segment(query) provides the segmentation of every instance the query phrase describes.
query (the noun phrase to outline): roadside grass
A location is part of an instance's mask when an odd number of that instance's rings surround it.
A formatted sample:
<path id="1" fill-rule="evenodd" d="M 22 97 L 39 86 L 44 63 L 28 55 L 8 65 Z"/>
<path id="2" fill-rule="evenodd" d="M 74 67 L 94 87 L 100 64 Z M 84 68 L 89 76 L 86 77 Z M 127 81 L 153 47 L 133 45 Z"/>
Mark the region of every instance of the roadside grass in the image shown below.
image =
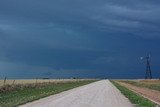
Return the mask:
<path id="1" fill-rule="evenodd" d="M 147 99 L 137 94 L 123 86 L 122 86 L 116 82 L 115 81 L 111 81 L 121 92 L 123 94 L 134 104 L 138 107 L 156 107 L 156 105 L 154 103 Z"/>
<path id="2" fill-rule="evenodd" d="M 1 92 L 0 95 L 0 107 L 15 107 L 19 105 L 24 104 L 28 102 L 30 102 L 34 100 L 35 100 L 51 95 L 59 93 L 63 91 L 64 91 L 80 86 L 88 84 L 92 82 L 94 82 L 97 80 L 85 80 L 81 81 L 66 82 L 62 83 L 48 83 L 48 84 L 44 86 L 40 86 L 36 87 L 38 86 L 32 87 L 34 86 L 28 87 L 18 88 L 18 89 L 13 91 Z"/>
<path id="3" fill-rule="evenodd" d="M 157 82 L 153 83 L 148 82 L 150 81 L 145 82 L 137 81 L 125 80 L 120 82 L 124 82 L 135 86 L 148 88 L 151 89 L 155 90 L 160 91 L 160 82 L 155 83 Z"/>

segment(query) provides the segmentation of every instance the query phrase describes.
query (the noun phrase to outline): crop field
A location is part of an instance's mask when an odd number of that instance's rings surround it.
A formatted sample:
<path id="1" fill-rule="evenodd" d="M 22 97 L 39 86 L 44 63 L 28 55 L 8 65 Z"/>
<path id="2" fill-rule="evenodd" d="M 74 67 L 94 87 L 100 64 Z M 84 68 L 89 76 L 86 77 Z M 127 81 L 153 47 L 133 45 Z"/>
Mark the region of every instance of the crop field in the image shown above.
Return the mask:
<path id="1" fill-rule="evenodd" d="M 150 84 L 160 84 L 160 79 L 155 79 L 151 80 L 137 80 L 141 83 Z"/>
<path id="2" fill-rule="evenodd" d="M 68 82 L 77 81 L 81 81 L 84 79 L 14 79 L 16 80 L 12 79 L 10 79 L 2 80 L 1 78 L 0 82 L 0 86 L 6 85 L 10 85 L 25 84 L 30 84 L 45 83 L 50 83 L 48 82 L 55 83 L 61 83 Z M 86 80 L 85 78 L 84 80 Z"/>
<path id="3" fill-rule="evenodd" d="M 154 80 L 123 80 L 119 81 L 122 82 L 130 84 L 138 87 L 142 87 L 151 89 L 155 90 L 160 91 L 160 80 L 156 79 L 152 79 Z"/>

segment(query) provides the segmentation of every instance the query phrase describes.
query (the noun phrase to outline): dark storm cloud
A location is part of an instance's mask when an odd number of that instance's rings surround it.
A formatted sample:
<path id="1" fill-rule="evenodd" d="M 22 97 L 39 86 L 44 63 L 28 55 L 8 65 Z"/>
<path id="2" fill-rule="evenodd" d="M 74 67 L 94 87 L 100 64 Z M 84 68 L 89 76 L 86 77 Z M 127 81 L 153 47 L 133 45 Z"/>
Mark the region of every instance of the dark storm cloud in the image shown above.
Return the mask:
<path id="1" fill-rule="evenodd" d="M 151 52 L 155 59 L 155 75 L 159 69 L 158 66 L 159 61 L 156 58 L 160 52 L 160 29 L 160 14 L 158 14 L 160 11 L 160 2 L 157 0 L 136 0 L 132 1 L 124 0 L 119 1 L 117 0 L 77 0 L 79 1 L 71 0 L 60 0 L 56 1 L 50 0 L 18 0 L 14 1 L 6 0 L 0 2 L 0 71 L 3 76 L 8 75 L 11 77 L 26 77 L 22 74 L 25 72 L 27 77 L 34 77 L 32 72 L 35 72 L 35 76 L 41 76 L 49 74 L 54 77 L 68 77 L 72 76 L 89 77 L 89 76 L 94 77 L 97 75 L 101 77 L 107 76 L 112 77 L 116 77 L 120 74 L 125 74 L 118 77 L 128 77 L 129 72 L 143 70 L 143 65 L 139 62 L 139 57 L 146 54 L 147 52 Z M 143 73 L 139 72 L 141 77 Z M 135 74 L 134 78 L 139 74 Z"/>

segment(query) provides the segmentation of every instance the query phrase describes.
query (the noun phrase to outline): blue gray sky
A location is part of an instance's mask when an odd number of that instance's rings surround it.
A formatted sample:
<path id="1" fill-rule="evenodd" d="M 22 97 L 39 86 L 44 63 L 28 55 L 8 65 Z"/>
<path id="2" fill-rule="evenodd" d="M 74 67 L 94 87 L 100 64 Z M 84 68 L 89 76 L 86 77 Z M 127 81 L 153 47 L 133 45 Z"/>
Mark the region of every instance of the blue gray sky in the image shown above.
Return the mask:
<path id="1" fill-rule="evenodd" d="M 4 78 L 6 76 L 9 78 L 35 78 L 39 77 L 62 78 L 69 78 L 73 77 L 86 78 L 144 78 L 145 72 L 145 62 L 140 60 L 140 56 L 144 56 L 150 52 L 152 57 L 151 61 L 151 65 L 153 73 L 153 77 L 158 78 L 160 77 L 160 18 L 160 0 L 91 0 L 0 0 L 0 78 Z"/>

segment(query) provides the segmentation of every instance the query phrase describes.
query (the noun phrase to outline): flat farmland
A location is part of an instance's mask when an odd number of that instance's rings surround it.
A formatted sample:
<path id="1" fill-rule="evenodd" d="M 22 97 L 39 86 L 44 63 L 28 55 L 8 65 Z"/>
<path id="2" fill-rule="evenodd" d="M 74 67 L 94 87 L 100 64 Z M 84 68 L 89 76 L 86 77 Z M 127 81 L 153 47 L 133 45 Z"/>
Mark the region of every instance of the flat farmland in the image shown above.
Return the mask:
<path id="1" fill-rule="evenodd" d="M 151 89 L 155 90 L 160 91 L 160 80 L 159 79 L 145 80 L 142 79 L 138 80 L 119 80 L 119 82 L 127 83 L 138 87 L 142 87 Z"/>
<path id="2" fill-rule="evenodd" d="M 6 80 L 4 85 L 4 80 L 1 80 L 0 95 L 0 107 L 22 106 L 23 107 L 58 107 L 112 107 L 132 107 L 136 106 L 141 107 L 155 107 L 155 106 L 159 107 L 160 103 L 160 97 L 159 85 L 160 81 L 158 80 L 107 80 L 85 79 L 22 79 L 16 80 Z M 155 87 L 157 88 L 153 88 L 153 86 Z"/>
<path id="3" fill-rule="evenodd" d="M 0 82 L 0 86 L 7 85 L 11 85 L 15 84 L 13 85 L 20 84 L 29 84 L 44 83 L 50 83 L 48 82 L 57 83 L 63 83 L 68 82 L 79 81 L 88 80 L 92 80 L 90 79 L 6 79 L 5 83 L 4 80 L 1 79 Z"/>
<path id="4" fill-rule="evenodd" d="M 138 82 L 148 84 L 160 84 L 160 79 L 154 79 L 150 80 L 138 80 Z"/>

